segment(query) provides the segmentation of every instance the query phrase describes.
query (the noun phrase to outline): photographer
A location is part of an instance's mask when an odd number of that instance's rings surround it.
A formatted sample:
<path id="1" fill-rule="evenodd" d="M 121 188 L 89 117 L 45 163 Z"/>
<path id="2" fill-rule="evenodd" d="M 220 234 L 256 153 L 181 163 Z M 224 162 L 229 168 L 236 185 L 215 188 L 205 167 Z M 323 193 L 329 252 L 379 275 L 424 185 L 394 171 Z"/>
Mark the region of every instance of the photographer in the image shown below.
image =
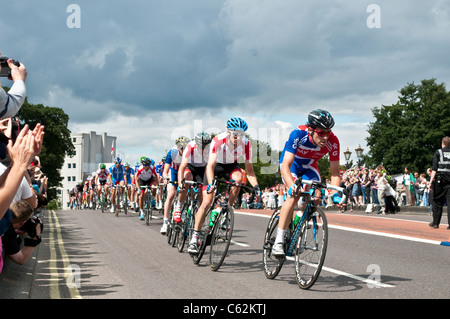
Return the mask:
<path id="1" fill-rule="evenodd" d="M 25 99 L 26 95 L 26 89 L 25 82 L 27 75 L 27 71 L 24 65 L 15 61 L 11 59 L 7 59 L 7 67 L 4 64 L 3 69 L 9 67 L 10 73 L 9 79 L 14 82 L 11 88 L 7 94 L 0 84 L 0 118 L 6 118 L 15 116 L 21 107 Z M 0 75 L 2 67 L 0 63 Z M 19 66 L 15 65 L 19 63 Z"/>
<path id="2" fill-rule="evenodd" d="M 2 237 L 3 247 L 6 255 L 17 264 L 21 265 L 25 264 L 33 252 L 35 247 L 40 244 L 41 240 L 40 234 L 41 235 L 43 228 L 43 224 L 39 218 L 31 217 L 33 209 L 26 201 L 22 200 L 13 204 L 10 209 L 12 218 L 12 224 Z M 21 249 L 21 243 L 22 239 L 18 235 L 27 235 L 24 239 L 24 245 Z"/>

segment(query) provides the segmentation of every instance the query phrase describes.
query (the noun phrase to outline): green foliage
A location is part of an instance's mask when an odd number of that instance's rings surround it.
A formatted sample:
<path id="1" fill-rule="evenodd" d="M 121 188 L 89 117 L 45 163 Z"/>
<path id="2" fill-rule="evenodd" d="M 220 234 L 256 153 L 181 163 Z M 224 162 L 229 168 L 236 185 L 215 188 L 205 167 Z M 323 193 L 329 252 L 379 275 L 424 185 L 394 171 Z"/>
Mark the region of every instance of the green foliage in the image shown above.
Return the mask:
<path id="1" fill-rule="evenodd" d="M 399 101 L 395 104 L 387 106 L 376 107 L 372 109 L 375 121 L 369 124 L 369 136 L 366 140 L 370 150 L 366 162 L 371 166 L 382 164 L 393 174 L 403 172 L 404 167 L 408 166 L 414 171 L 425 172 L 431 165 L 433 154 L 441 145 L 442 137 L 450 135 L 450 93 L 446 90 L 444 82 L 438 85 L 434 79 L 420 81 L 422 82 L 418 85 L 410 83 L 400 90 Z"/>
<path id="2" fill-rule="evenodd" d="M 44 106 L 40 104 L 35 105 L 30 103 L 26 100 L 17 115 L 22 126 L 28 124 L 32 130 L 38 122 L 45 126 L 45 130 L 44 140 L 42 150 L 39 156 L 41 162 L 42 170 L 48 178 L 48 197 L 49 201 L 56 198 L 56 187 L 61 186 L 61 178 L 59 170 L 61 169 L 64 163 L 64 159 L 66 154 L 75 150 L 70 137 L 70 131 L 67 127 L 69 119 L 68 115 L 60 108 Z"/>

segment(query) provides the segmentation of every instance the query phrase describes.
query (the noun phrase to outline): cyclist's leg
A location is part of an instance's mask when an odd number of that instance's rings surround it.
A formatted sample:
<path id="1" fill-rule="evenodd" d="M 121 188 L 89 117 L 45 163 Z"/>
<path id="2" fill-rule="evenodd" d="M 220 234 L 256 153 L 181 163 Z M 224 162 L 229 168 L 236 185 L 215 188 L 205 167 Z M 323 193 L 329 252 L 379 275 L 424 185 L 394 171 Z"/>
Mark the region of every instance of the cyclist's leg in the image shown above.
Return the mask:
<path id="1" fill-rule="evenodd" d="M 186 185 L 185 189 L 179 193 L 177 200 L 177 203 L 175 209 L 173 219 L 174 217 L 174 221 L 178 223 L 181 222 L 181 211 L 184 204 L 186 200 L 188 188 L 189 188 L 189 185 Z M 188 181 L 192 181 L 193 177 L 191 170 L 188 167 L 184 172 L 184 179 Z"/>
<path id="2" fill-rule="evenodd" d="M 176 191 L 176 186 L 172 183 L 168 183 L 167 188 L 167 195 L 166 200 L 164 204 L 164 219 L 163 224 L 160 231 L 161 234 L 164 235 L 166 234 L 170 216 L 170 213 L 172 208 L 172 204 L 175 197 Z M 173 182 L 177 182 L 177 171 L 171 168 L 170 170 L 171 172 L 171 181 Z"/>
<path id="3" fill-rule="evenodd" d="M 241 169 L 238 167 L 231 171 L 229 175 L 230 179 L 235 181 L 237 184 L 241 184 L 243 176 L 242 173 Z M 239 187 L 232 187 L 229 197 L 229 202 L 228 202 L 230 206 L 233 206 L 237 196 L 238 196 L 240 189 Z"/>

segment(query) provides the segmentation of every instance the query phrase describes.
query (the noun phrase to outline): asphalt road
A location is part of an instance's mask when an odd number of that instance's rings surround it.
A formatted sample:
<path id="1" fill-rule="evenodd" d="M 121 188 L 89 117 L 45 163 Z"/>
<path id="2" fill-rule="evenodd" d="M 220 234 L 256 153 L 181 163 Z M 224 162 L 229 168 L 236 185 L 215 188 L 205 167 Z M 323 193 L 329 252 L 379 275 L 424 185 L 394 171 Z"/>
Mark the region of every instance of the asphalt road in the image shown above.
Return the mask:
<path id="1" fill-rule="evenodd" d="M 88 210 L 74 211 L 64 210 L 43 212 L 45 226 L 42 242 L 26 265 L 18 266 L 6 260 L 3 273 L 0 277 L 0 298 L 30 299 L 179 299 L 182 306 L 191 307 L 190 301 L 207 299 L 248 300 L 291 299 L 401 299 L 450 298 L 450 282 L 448 274 L 448 267 L 450 260 L 450 247 L 439 245 L 443 241 L 448 241 L 450 232 L 445 223 L 437 230 L 428 227 L 430 216 L 402 214 L 384 216 L 364 213 L 342 214 L 335 212 L 327 212 L 329 223 L 329 244 L 325 264 L 320 277 L 314 286 L 308 291 L 299 289 L 294 278 L 294 264 L 288 260 L 275 280 L 266 279 L 262 270 L 262 242 L 269 214 L 254 214 L 260 211 L 236 212 L 232 246 L 222 267 L 215 273 L 208 268 L 208 250 L 199 265 L 195 265 L 187 252 L 180 253 L 167 244 L 167 238 L 159 233 L 162 222 L 161 218 L 152 220 L 149 227 L 134 214 L 122 215 L 117 218 L 110 213 Z"/>

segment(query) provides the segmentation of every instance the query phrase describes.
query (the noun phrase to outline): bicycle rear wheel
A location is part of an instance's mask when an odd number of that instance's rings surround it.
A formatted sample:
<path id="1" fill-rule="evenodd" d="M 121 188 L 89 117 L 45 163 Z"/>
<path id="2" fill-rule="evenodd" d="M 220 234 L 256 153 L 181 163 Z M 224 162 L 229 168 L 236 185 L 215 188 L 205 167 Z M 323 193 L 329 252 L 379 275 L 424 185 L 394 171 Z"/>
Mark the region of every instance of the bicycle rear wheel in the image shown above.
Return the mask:
<path id="1" fill-rule="evenodd" d="M 275 258 L 277 257 L 272 256 L 272 248 L 275 242 L 277 231 L 279 219 L 280 210 L 276 210 L 271 217 L 268 224 L 265 234 L 264 238 L 263 253 L 263 268 L 265 276 L 269 279 L 274 279 L 279 273 L 284 263 L 285 259 Z"/>
<path id="2" fill-rule="evenodd" d="M 222 209 L 221 212 L 216 220 L 212 233 L 211 241 L 210 254 L 210 258 L 209 256 L 211 270 L 216 271 L 220 268 L 227 254 L 229 246 L 231 241 L 234 224 L 234 209 L 228 205 L 227 207 Z"/>
<path id="3" fill-rule="evenodd" d="M 320 208 L 316 208 L 316 211 L 314 212 L 300 225 L 301 229 L 301 234 L 296 245 L 295 258 L 295 266 L 296 280 L 300 288 L 305 289 L 309 289 L 316 281 L 320 274 L 326 255 L 328 235 L 328 225 L 325 213 Z"/>

